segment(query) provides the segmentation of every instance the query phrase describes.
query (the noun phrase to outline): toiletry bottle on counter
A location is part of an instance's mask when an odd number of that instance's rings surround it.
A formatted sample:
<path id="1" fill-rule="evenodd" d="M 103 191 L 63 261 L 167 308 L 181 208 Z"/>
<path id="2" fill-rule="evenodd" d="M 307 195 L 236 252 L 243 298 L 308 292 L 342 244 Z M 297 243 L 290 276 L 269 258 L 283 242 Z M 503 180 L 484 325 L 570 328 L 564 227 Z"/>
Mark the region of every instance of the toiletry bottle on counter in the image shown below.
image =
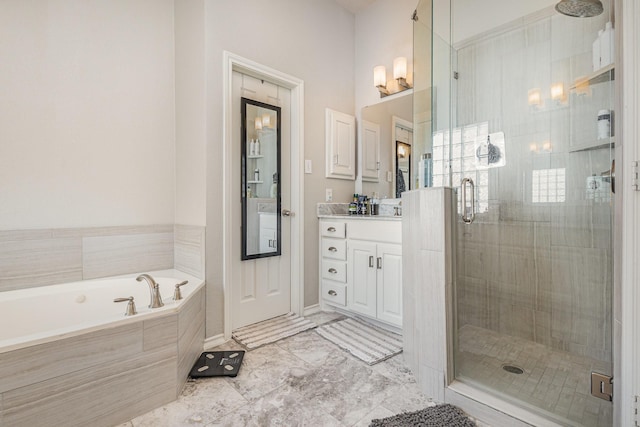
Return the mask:
<path id="1" fill-rule="evenodd" d="M 255 144 L 255 148 L 254 155 L 259 156 L 260 154 L 260 143 L 259 139 L 256 139 Z"/>
<path id="2" fill-rule="evenodd" d="M 597 120 L 597 139 L 608 139 L 611 135 L 611 114 L 610 110 L 602 109 L 604 110 L 599 110 Z"/>
<path id="3" fill-rule="evenodd" d="M 419 164 L 419 185 L 422 189 L 422 187 L 432 187 L 432 153 L 424 153 L 421 157 Z"/>

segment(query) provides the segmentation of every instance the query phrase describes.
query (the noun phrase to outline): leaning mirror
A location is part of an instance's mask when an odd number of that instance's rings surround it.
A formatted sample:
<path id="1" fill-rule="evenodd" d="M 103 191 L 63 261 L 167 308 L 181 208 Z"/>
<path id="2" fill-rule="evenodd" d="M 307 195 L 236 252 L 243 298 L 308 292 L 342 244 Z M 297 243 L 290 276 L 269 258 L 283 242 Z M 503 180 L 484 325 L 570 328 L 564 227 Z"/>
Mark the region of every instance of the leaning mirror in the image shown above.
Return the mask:
<path id="1" fill-rule="evenodd" d="M 281 162 L 280 156 L 281 136 L 281 108 L 246 98 L 241 98 L 241 106 L 242 129 L 241 134 L 242 151 L 241 162 L 242 238 L 242 250 L 241 259 L 246 260 L 281 255 L 280 243 L 281 235 L 281 202 L 279 181 Z"/>

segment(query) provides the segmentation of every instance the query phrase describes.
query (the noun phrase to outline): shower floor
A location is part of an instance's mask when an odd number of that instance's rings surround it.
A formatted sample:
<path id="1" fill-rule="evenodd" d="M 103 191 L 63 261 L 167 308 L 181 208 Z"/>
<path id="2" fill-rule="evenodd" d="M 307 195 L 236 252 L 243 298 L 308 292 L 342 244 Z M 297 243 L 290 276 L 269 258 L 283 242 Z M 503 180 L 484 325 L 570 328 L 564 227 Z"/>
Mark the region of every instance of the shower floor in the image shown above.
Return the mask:
<path id="1" fill-rule="evenodd" d="M 592 371 L 604 373 L 610 372 L 610 364 L 593 359 L 549 348 L 543 345 L 519 338 L 500 334 L 492 331 L 470 325 L 466 325 L 459 329 L 459 347 L 456 359 L 456 378 L 493 394 L 497 394 L 503 399 L 543 414 L 563 425 L 586 426 L 612 426 L 613 403 L 590 396 L 590 375 Z M 514 365 L 525 371 L 521 375 L 504 371 L 503 365 Z"/>

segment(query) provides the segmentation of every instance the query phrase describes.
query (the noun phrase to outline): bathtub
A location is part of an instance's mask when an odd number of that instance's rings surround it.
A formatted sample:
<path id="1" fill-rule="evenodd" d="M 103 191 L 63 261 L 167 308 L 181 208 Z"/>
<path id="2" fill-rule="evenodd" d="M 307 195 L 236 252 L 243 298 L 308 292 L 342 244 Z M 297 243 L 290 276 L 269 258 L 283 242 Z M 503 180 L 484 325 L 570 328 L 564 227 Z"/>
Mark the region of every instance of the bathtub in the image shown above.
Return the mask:
<path id="1" fill-rule="evenodd" d="M 189 370 L 203 349 L 204 335 L 204 281 L 175 270 L 149 272 L 159 285 L 165 307 L 149 309 L 149 287 L 145 281 L 136 282 L 136 274 L 0 293 L 0 426 L 74 425 L 116 425 L 175 399 L 186 381 Z M 127 302 L 113 303 L 114 298 L 134 296 L 138 315 L 124 316 Z M 181 287 L 182 300 L 173 301 L 174 285 L 187 279 L 190 283 Z"/>

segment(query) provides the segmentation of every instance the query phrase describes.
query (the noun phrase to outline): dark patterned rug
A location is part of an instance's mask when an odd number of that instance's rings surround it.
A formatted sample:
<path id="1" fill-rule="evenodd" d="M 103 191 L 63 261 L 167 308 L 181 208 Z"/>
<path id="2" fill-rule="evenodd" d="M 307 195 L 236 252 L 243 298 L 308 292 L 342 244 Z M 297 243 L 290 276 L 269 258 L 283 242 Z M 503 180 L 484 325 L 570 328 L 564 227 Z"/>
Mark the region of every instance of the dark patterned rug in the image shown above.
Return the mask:
<path id="1" fill-rule="evenodd" d="M 400 414 L 382 419 L 373 419 L 369 427 L 467 427 L 476 427 L 476 423 L 466 416 L 464 412 L 455 406 L 448 404 L 444 404 L 426 408 L 415 412 Z"/>

